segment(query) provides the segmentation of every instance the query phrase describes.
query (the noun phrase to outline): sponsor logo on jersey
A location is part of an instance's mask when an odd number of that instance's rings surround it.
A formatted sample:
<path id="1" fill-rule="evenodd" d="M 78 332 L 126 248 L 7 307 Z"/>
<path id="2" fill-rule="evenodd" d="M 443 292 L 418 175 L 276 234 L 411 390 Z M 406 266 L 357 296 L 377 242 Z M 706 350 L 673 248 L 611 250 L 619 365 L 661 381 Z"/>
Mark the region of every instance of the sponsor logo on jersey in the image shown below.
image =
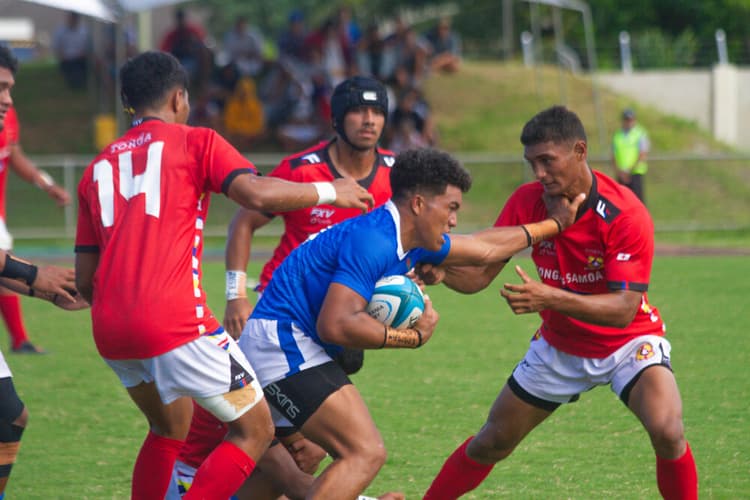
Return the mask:
<path id="1" fill-rule="evenodd" d="M 300 413 L 300 409 L 294 404 L 292 400 L 285 395 L 277 384 L 272 383 L 264 388 L 265 395 L 273 402 L 275 407 L 284 413 L 288 417 L 292 419 L 296 418 Z"/>
<path id="2" fill-rule="evenodd" d="M 647 360 L 653 357 L 655 353 L 654 349 L 651 343 L 645 342 L 647 343 L 642 344 L 637 348 L 636 353 L 636 361 L 642 361 Z"/>
<path id="3" fill-rule="evenodd" d="M 563 286 L 567 286 L 573 284 L 593 284 L 604 280 L 604 274 L 599 270 L 592 270 L 588 272 L 580 273 L 574 273 L 568 272 L 563 274 L 558 269 L 551 269 L 540 266 L 537 269 L 540 279 L 548 281 L 557 281 Z"/>
<path id="4" fill-rule="evenodd" d="M 610 223 L 621 213 L 620 209 L 615 206 L 608 200 L 604 197 L 600 196 L 595 205 L 595 210 L 596 214 L 600 216 L 606 223 Z"/>
<path id="5" fill-rule="evenodd" d="M 625 262 L 630 260 L 631 258 L 631 254 L 627 253 L 618 253 L 616 257 L 616 260 Z"/>
<path id="6" fill-rule="evenodd" d="M 395 162 L 395 158 L 392 156 L 383 156 L 383 162 L 387 167 L 391 167 L 393 166 Z"/>
<path id="7" fill-rule="evenodd" d="M 536 252 L 540 255 L 552 256 L 556 256 L 556 251 L 555 242 L 548 240 L 543 240 L 538 244 L 536 248 Z"/>
<path id="8" fill-rule="evenodd" d="M 301 166 L 322 164 L 326 162 L 324 161 L 325 153 L 325 144 L 324 146 L 315 148 L 315 149 L 300 156 L 295 156 L 287 159 L 291 168 L 294 169 Z"/>
<path id="9" fill-rule="evenodd" d="M 311 215 L 316 217 L 329 218 L 335 213 L 335 209 L 331 208 L 319 207 L 313 207 L 311 210 Z"/>
<path id="10" fill-rule="evenodd" d="M 250 385 L 254 379 L 243 367 L 240 363 L 236 361 L 234 357 L 230 354 L 229 358 L 230 360 L 230 375 L 231 379 L 230 383 L 229 392 L 235 391 L 235 390 L 250 386 Z"/>
<path id="11" fill-rule="evenodd" d="M 331 225 L 332 222 L 331 218 L 335 213 L 335 209 L 327 207 L 312 207 L 310 214 L 310 224 L 327 225 Z"/>
<path id="12" fill-rule="evenodd" d="M 322 162 L 322 161 L 319 155 L 315 153 L 311 153 L 301 157 L 301 160 L 307 163 L 312 164 L 317 164 Z"/>

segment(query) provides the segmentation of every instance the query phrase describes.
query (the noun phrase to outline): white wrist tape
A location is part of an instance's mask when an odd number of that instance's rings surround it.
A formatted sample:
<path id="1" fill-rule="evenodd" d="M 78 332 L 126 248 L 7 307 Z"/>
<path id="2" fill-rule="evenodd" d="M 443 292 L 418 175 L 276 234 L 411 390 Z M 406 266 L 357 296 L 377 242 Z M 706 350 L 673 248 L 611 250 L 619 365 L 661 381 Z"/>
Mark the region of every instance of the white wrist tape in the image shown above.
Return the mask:
<path id="1" fill-rule="evenodd" d="M 318 193 L 318 200 L 317 205 L 327 204 L 331 204 L 336 201 L 337 196 L 335 188 L 332 183 L 328 182 L 314 182 L 313 184 L 316 189 Z"/>
<path id="2" fill-rule="evenodd" d="M 55 185 L 53 178 L 46 172 L 40 169 L 39 174 L 39 178 L 36 183 L 37 187 L 44 190 L 49 188 Z"/>
<path id="3" fill-rule="evenodd" d="M 246 288 L 246 273 L 242 271 L 228 270 L 230 271 L 226 271 L 226 300 L 233 300 L 239 298 L 243 298 L 247 297 Z"/>

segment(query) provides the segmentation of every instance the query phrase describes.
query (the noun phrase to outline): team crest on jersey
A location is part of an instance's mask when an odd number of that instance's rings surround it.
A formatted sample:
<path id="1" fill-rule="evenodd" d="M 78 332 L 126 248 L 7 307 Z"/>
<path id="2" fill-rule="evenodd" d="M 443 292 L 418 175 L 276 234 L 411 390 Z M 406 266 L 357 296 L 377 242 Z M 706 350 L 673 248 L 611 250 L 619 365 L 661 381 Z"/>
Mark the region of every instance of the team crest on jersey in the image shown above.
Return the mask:
<path id="1" fill-rule="evenodd" d="M 608 200 L 604 196 L 599 196 L 599 198 L 595 204 L 595 211 L 598 216 L 602 218 L 605 222 L 609 224 L 621 213 L 621 210 L 614 205 Z"/>
<path id="2" fill-rule="evenodd" d="M 602 257 L 593 256 L 589 255 L 587 258 L 587 263 L 585 267 L 586 270 L 598 270 L 602 268 L 604 261 Z"/>
<path id="3" fill-rule="evenodd" d="M 638 347 L 636 353 L 636 361 L 642 361 L 647 360 L 653 357 L 655 353 L 654 349 L 651 343 L 646 342 Z"/>

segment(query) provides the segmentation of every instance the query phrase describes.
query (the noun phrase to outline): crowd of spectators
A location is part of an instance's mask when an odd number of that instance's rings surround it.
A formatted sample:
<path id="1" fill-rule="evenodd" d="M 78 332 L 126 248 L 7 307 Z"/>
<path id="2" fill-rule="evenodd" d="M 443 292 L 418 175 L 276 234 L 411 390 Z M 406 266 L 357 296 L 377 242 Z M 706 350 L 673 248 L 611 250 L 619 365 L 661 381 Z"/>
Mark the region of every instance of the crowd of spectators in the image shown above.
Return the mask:
<path id="1" fill-rule="evenodd" d="M 441 18 L 432 30 L 421 34 L 400 19 L 381 24 L 371 23 L 361 29 L 350 7 L 341 7 L 319 25 L 310 27 L 302 10 L 290 12 L 286 27 L 275 40 L 269 39 L 245 17 L 238 17 L 230 30 L 225 33 L 214 50 L 207 48 L 205 30 L 190 21 L 185 10 L 177 9 L 174 29 L 165 34 L 160 49 L 173 53 L 189 71 L 191 79 L 192 124 L 212 127 L 220 132 L 242 151 L 265 143 L 288 152 L 299 150 L 332 136 L 330 113 L 330 98 L 333 88 L 345 78 L 358 74 L 376 77 L 386 84 L 389 93 L 390 113 L 382 144 L 397 152 L 410 147 L 436 146 L 438 139 L 430 108 L 423 94 L 423 82 L 433 72 L 457 72 L 460 64 L 460 39 L 452 30 L 449 18 Z"/>

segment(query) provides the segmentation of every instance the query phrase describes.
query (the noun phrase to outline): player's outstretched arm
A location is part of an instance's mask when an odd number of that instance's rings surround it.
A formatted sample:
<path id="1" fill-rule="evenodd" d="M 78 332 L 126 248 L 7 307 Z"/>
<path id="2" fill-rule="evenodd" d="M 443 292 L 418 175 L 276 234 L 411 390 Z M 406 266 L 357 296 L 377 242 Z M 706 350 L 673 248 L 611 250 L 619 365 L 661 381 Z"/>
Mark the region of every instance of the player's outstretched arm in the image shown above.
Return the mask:
<path id="1" fill-rule="evenodd" d="M 227 195 L 233 200 L 246 208 L 257 210 L 263 212 L 281 212 L 310 207 L 323 204 L 349 208 L 356 208 L 365 212 L 373 206 L 374 198 L 370 193 L 351 178 L 344 178 L 338 179 L 331 183 L 324 182 L 306 183 L 296 183 L 273 177 L 262 177 L 249 174 L 242 174 L 233 179 L 227 191 Z"/>
<path id="2" fill-rule="evenodd" d="M 516 253 L 538 242 L 555 236 L 574 223 L 578 209 L 585 199 L 585 194 L 581 193 L 573 201 L 561 196 L 544 198 L 549 217 L 539 222 L 515 226 L 492 227 L 469 235 L 452 235 L 450 252 L 440 267 L 423 266 L 416 269 L 418 276 L 429 284 L 443 283 L 450 288 L 463 293 L 474 293 L 484 289 L 492 282 L 508 260 Z"/>
<path id="3" fill-rule="evenodd" d="M 517 226 L 504 226 L 485 229 L 467 236 L 456 235 L 451 237 L 451 250 L 442 265 L 449 266 L 485 266 L 494 265 L 506 261 L 516 253 L 536 243 L 555 236 L 573 223 L 578 209 L 585 198 L 585 194 L 580 194 L 572 201 L 562 196 L 545 199 L 549 213 L 549 217 L 539 222 L 525 224 Z"/>
<path id="4" fill-rule="evenodd" d="M 30 159 L 25 155 L 20 144 L 16 144 L 11 147 L 10 159 L 9 163 L 11 167 L 20 177 L 28 182 L 32 183 L 44 191 L 61 207 L 70 204 L 71 200 L 70 194 L 62 187 L 56 184 L 50 175 L 36 167 Z"/>
<path id="5" fill-rule="evenodd" d="M 2 285 L 18 293 L 35 297 L 49 301 L 63 309 L 74 310 L 85 308 L 88 304 L 79 296 L 75 288 L 74 270 L 54 266 L 47 266 L 39 267 L 27 261 L 15 257 L 4 251 L 0 250 L 0 281 Z"/>
<path id="6" fill-rule="evenodd" d="M 229 225 L 225 253 L 226 285 L 226 305 L 223 324 L 228 333 L 234 338 L 238 338 L 253 308 L 247 297 L 246 278 L 246 271 L 250 257 L 254 232 L 265 225 L 273 219 L 258 211 L 240 208 L 235 215 Z"/>
<path id="7" fill-rule="evenodd" d="M 488 287 L 504 267 L 506 263 L 505 261 L 485 266 L 435 266 L 431 264 L 418 264 L 415 268 L 415 273 L 426 285 L 435 285 L 441 283 L 445 284 L 449 288 L 460 293 L 470 294 L 478 292 Z"/>
<path id="8" fill-rule="evenodd" d="M 362 349 L 377 349 L 386 347 L 399 348 L 419 348 L 431 338 L 439 318 L 438 314 L 433 307 L 429 297 L 425 296 L 425 307 L 421 317 L 413 328 L 396 329 L 384 325 L 371 317 L 366 311 L 367 303 L 363 297 L 347 286 L 335 282 L 330 285 L 317 320 L 317 330 L 321 339 L 325 342 L 347 347 Z"/>

